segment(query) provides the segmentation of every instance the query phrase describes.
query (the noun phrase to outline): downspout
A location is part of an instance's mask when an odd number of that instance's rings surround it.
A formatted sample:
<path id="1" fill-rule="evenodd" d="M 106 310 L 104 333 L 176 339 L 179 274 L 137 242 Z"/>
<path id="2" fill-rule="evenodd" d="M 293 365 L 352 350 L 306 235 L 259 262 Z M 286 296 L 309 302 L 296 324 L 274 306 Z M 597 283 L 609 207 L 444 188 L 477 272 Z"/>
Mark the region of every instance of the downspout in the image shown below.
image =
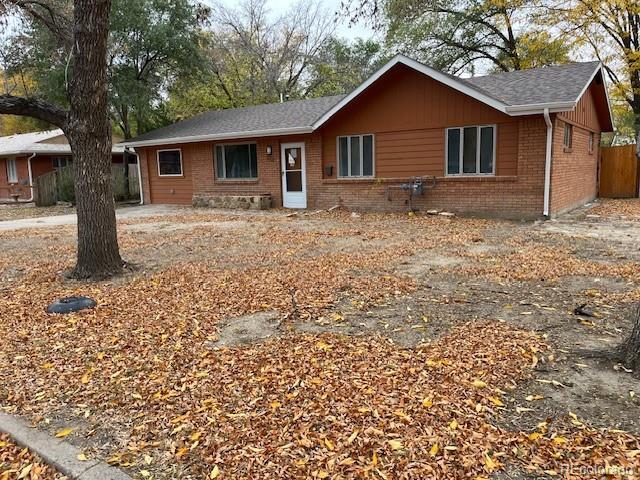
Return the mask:
<path id="1" fill-rule="evenodd" d="M 34 188 L 33 184 L 32 167 L 31 160 L 37 155 L 35 151 L 27 160 L 28 166 L 29 185 L 30 187 L 31 195 L 27 202 L 32 202 L 34 199 Z"/>
<path id="2" fill-rule="evenodd" d="M 144 204 L 144 199 L 143 184 L 141 174 L 141 165 L 140 167 L 141 160 L 140 156 L 136 153 L 137 165 L 137 171 L 139 183 L 139 188 L 140 200 L 139 204 L 142 205 Z M 128 148 L 124 147 L 127 151 L 128 153 Z"/>
<path id="3" fill-rule="evenodd" d="M 553 134 L 553 125 L 551 121 L 548 108 L 544 108 L 543 114 L 547 128 L 546 137 L 545 167 L 544 184 L 544 197 L 543 216 L 548 219 L 550 216 L 550 205 L 551 183 L 552 150 Z"/>

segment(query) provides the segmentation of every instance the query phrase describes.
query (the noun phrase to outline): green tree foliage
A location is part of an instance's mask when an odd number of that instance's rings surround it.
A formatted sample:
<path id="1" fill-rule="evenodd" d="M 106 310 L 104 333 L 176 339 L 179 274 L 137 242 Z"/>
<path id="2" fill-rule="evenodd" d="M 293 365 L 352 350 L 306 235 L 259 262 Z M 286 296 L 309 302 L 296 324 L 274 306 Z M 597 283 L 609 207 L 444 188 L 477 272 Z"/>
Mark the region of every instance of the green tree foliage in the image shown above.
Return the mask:
<path id="1" fill-rule="evenodd" d="M 202 48 L 205 40 L 202 34 L 202 28 L 209 13 L 208 9 L 189 0 L 112 0 L 108 52 L 109 106 L 111 119 L 124 136 L 128 138 L 166 123 L 163 105 L 170 85 L 178 78 L 198 70 L 202 64 Z M 27 26 L 24 34 L 10 39 L 9 55 L 5 56 L 5 63 L 11 72 L 25 74 L 33 78 L 39 96 L 62 104 L 66 103 L 66 84 L 72 65 L 69 45 L 62 45 L 53 38 L 53 32 L 33 19 Z"/>
<path id="2" fill-rule="evenodd" d="M 365 80 L 389 59 L 382 51 L 382 47 L 378 42 L 371 40 L 358 39 L 352 42 L 337 38 L 331 38 L 319 53 L 319 58 L 311 68 L 308 92 L 312 96 L 323 96 L 347 93 L 353 90 Z"/>
<path id="3" fill-rule="evenodd" d="M 209 13 L 205 7 L 187 0 L 113 0 L 110 30 L 109 67 L 111 115 L 126 139 L 154 128 L 164 121 L 162 104 L 169 86 L 178 78 L 199 70 L 203 62 L 202 49 L 205 40 L 201 29 Z"/>

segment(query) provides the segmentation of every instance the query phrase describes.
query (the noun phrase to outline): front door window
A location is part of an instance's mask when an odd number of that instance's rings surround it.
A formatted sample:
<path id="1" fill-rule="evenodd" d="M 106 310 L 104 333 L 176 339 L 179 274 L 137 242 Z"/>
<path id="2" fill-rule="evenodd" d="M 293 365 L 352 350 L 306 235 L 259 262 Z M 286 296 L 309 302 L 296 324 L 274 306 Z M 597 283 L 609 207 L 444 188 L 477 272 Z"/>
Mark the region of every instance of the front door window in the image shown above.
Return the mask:
<path id="1" fill-rule="evenodd" d="M 305 176 L 306 172 L 305 159 L 305 147 L 304 143 L 289 143 L 287 144 L 281 144 L 282 191 L 283 195 L 283 206 L 286 208 L 307 208 L 306 189 L 306 181 Z"/>
<path id="2" fill-rule="evenodd" d="M 302 184 L 302 171 L 301 148 L 285 148 L 285 158 L 286 186 L 286 190 L 289 192 L 302 192 L 303 187 Z"/>

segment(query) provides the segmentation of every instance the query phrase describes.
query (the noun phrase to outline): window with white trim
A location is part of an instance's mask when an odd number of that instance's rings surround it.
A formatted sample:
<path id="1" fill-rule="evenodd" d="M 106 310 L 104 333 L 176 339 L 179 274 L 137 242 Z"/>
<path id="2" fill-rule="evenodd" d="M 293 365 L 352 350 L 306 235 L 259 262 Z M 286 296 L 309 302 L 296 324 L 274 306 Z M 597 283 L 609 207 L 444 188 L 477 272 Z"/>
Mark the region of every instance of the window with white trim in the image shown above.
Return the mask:
<path id="1" fill-rule="evenodd" d="M 158 172 L 159 176 L 182 176 L 183 174 L 181 151 L 180 149 L 172 149 L 170 150 L 161 150 L 157 151 Z"/>
<path id="2" fill-rule="evenodd" d="M 337 147 L 338 167 L 338 176 L 346 178 L 353 177 L 373 177 L 374 173 L 374 136 L 371 134 L 362 135 L 342 136 L 338 137 Z"/>
<path id="3" fill-rule="evenodd" d="M 223 180 L 226 179 L 254 180 L 258 178 L 256 143 L 249 143 L 247 144 L 237 144 L 215 145 L 215 152 L 216 177 Z"/>
<path id="4" fill-rule="evenodd" d="M 53 168 L 57 170 L 71 165 L 72 161 L 73 160 L 69 157 L 52 157 L 52 164 Z"/>
<path id="5" fill-rule="evenodd" d="M 476 126 L 447 128 L 446 133 L 446 175 L 490 175 L 495 174 L 495 148 L 496 126 L 492 125 Z"/>
<path id="6" fill-rule="evenodd" d="M 7 179 L 8 183 L 16 183 L 18 182 L 18 178 L 16 160 L 15 158 L 8 158 L 7 160 L 6 158 Z"/>

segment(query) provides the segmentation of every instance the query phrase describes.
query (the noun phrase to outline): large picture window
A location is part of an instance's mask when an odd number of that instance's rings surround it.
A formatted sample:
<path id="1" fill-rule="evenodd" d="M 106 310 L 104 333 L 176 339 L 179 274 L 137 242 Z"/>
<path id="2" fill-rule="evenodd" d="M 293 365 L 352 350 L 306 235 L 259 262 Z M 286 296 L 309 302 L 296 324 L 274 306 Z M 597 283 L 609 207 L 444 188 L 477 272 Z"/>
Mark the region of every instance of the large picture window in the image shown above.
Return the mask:
<path id="1" fill-rule="evenodd" d="M 339 177 L 373 177 L 374 173 L 374 143 L 373 135 L 370 134 L 366 135 L 344 136 L 338 137 L 338 150 L 337 154 L 338 158 L 338 173 Z"/>
<path id="2" fill-rule="evenodd" d="M 216 174 L 218 179 L 258 179 L 256 143 L 249 144 L 240 144 L 216 145 L 215 150 Z"/>
<path id="3" fill-rule="evenodd" d="M 446 132 L 446 165 L 447 175 L 489 175 L 495 173 L 495 140 L 496 126 L 476 126 L 448 128 Z"/>
<path id="4" fill-rule="evenodd" d="M 181 150 L 177 149 L 172 150 L 160 150 L 157 152 L 158 170 L 159 176 L 182 176 L 183 174 Z"/>

